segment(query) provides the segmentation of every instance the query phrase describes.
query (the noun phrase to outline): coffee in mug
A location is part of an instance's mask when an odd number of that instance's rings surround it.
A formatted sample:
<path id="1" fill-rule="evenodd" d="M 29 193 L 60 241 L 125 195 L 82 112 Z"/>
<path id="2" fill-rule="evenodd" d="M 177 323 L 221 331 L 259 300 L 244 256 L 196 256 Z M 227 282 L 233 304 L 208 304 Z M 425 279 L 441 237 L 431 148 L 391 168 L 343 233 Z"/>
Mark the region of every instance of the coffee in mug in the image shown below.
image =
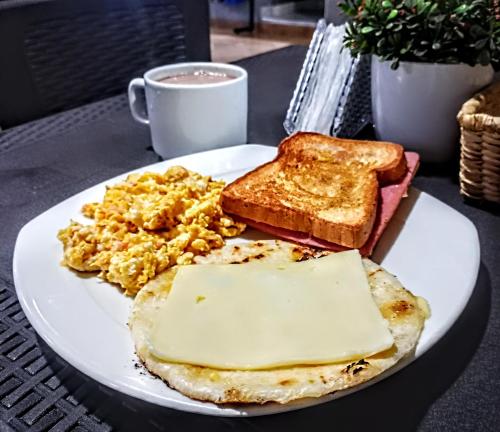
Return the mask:
<path id="1" fill-rule="evenodd" d="M 200 63 L 196 62 L 168 65 L 152 69 L 146 72 L 143 78 L 135 78 L 130 82 L 128 91 L 131 113 L 136 120 L 150 126 L 152 145 L 155 152 L 165 159 L 206 150 L 247 143 L 247 73 L 243 68 L 234 65 L 215 63 Z"/>
<path id="2" fill-rule="evenodd" d="M 191 73 L 187 73 L 175 75 L 169 75 L 158 79 L 157 81 L 161 83 L 170 84 L 199 84 L 209 84 L 223 82 L 231 80 L 237 78 L 222 72 L 218 73 L 205 70 L 201 69 Z"/>

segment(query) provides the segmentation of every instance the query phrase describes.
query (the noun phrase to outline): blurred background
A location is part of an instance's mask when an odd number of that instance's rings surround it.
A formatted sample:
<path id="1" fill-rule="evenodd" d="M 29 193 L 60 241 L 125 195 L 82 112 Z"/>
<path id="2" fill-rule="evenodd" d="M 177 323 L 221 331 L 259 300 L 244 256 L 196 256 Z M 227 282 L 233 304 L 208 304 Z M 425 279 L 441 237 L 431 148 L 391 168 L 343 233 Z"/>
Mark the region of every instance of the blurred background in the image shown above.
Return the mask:
<path id="1" fill-rule="evenodd" d="M 326 15 L 334 15 L 337 9 L 335 1 L 321 0 L 210 0 L 210 20 L 212 57 L 214 61 L 228 62 L 280 48 L 293 44 L 308 45 L 318 20 Z"/>

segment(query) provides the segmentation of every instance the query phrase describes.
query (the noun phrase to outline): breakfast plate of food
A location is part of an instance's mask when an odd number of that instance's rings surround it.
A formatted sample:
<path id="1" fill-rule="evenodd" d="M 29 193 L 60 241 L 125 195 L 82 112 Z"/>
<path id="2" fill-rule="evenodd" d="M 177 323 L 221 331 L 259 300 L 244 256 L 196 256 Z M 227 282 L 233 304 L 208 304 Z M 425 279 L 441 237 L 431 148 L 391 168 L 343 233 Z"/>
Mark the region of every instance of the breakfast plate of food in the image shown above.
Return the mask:
<path id="1" fill-rule="evenodd" d="M 391 375 L 425 353 L 448 331 L 466 306 L 475 285 L 481 257 L 476 229 L 468 219 L 438 200 L 409 186 L 418 166 L 418 156 L 390 143 L 344 140 L 308 133 L 298 133 L 284 140 L 278 148 L 253 144 L 218 149 L 165 161 L 119 176 L 75 195 L 32 220 L 20 230 L 14 253 L 14 277 L 18 298 L 29 321 L 50 347 L 77 369 L 110 388 L 165 407 L 204 414 L 226 416 L 266 415 L 323 403 L 357 391 Z"/>

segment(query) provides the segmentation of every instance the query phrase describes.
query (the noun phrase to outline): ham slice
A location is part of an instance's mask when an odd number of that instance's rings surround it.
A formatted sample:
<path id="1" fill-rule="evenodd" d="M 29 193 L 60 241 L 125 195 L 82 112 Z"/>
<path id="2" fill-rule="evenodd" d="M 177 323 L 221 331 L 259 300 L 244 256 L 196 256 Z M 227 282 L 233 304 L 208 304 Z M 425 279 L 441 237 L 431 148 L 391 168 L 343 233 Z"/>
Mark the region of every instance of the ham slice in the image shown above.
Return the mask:
<path id="1" fill-rule="evenodd" d="M 405 175 L 398 183 L 394 183 L 381 187 L 376 217 L 371 234 L 367 241 L 360 249 L 360 253 L 364 256 L 370 256 L 388 224 L 390 220 L 395 213 L 402 198 L 406 196 L 408 188 L 419 166 L 419 154 L 412 152 L 405 152 L 405 156 L 407 161 L 407 171 Z M 303 232 L 295 231 L 273 226 L 245 218 L 234 216 L 239 220 L 256 229 L 286 240 L 312 247 L 336 251 L 342 251 L 348 248 L 323 240 L 317 238 Z"/>

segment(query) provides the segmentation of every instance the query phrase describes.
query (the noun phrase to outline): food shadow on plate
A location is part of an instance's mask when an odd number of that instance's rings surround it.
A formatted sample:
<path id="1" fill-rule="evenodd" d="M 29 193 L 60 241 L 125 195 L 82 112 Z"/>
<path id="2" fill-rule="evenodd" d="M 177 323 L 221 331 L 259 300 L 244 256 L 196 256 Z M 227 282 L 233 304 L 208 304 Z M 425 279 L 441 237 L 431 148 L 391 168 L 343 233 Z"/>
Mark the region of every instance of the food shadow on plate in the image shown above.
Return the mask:
<path id="1" fill-rule="evenodd" d="M 96 278 L 100 272 L 96 271 L 83 271 L 75 270 L 75 269 L 68 266 L 64 267 L 69 271 L 75 276 L 82 279 L 87 279 L 92 280 Z"/>
<path id="2" fill-rule="evenodd" d="M 87 280 L 91 280 L 96 282 L 99 284 L 105 284 L 107 288 L 105 289 L 113 289 L 121 296 L 125 296 L 125 292 L 123 288 L 119 284 L 110 282 L 98 277 L 100 271 L 82 271 L 76 270 L 68 266 L 67 269 L 70 272 L 76 277 L 80 279 Z"/>
<path id="3" fill-rule="evenodd" d="M 59 380 L 57 391 L 72 403 L 81 413 L 82 418 L 100 419 L 113 429 L 123 431 L 168 431 L 172 430 L 235 431 L 263 432 L 279 430 L 295 431 L 329 429 L 334 425 L 336 431 L 370 430 L 399 431 L 416 430 L 432 404 L 456 381 L 473 357 L 482 339 L 489 318 L 491 303 L 491 283 L 488 269 L 481 263 L 477 282 L 467 306 L 449 332 L 429 351 L 410 365 L 384 380 L 351 395 L 316 406 L 274 415 L 249 418 L 233 418 L 213 417 L 183 412 L 161 407 L 127 396 L 103 386 L 85 376 L 65 362 L 38 338 L 41 349 L 54 375 L 50 380 Z M 60 389 L 65 386 L 66 392 Z"/>
<path id="4" fill-rule="evenodd" d="M 277 238 L 276 237 L 272 235 L 252 228 L 247 226 L 247 228 L 243 233 L 239 235 L 237 239 L 234 239 L 235 243 L 236 241 L 240 241 L 242 240 L 251 242 L 258 241 L 270 240 L 274 240 Z"/>
<path id="5" fill-rule="evenodd" d="M 378 243 L 371 257 L 371 259 L 377 263 L 381 263 L 390 250 L 392 246 L 395 242 L 409 217 L 410 214 L 421 194 L 420 191 L 412 187 L 408 188 L 408 196 L 402 200 L 396 212 L 385 229 L 383 234 Z"/>

